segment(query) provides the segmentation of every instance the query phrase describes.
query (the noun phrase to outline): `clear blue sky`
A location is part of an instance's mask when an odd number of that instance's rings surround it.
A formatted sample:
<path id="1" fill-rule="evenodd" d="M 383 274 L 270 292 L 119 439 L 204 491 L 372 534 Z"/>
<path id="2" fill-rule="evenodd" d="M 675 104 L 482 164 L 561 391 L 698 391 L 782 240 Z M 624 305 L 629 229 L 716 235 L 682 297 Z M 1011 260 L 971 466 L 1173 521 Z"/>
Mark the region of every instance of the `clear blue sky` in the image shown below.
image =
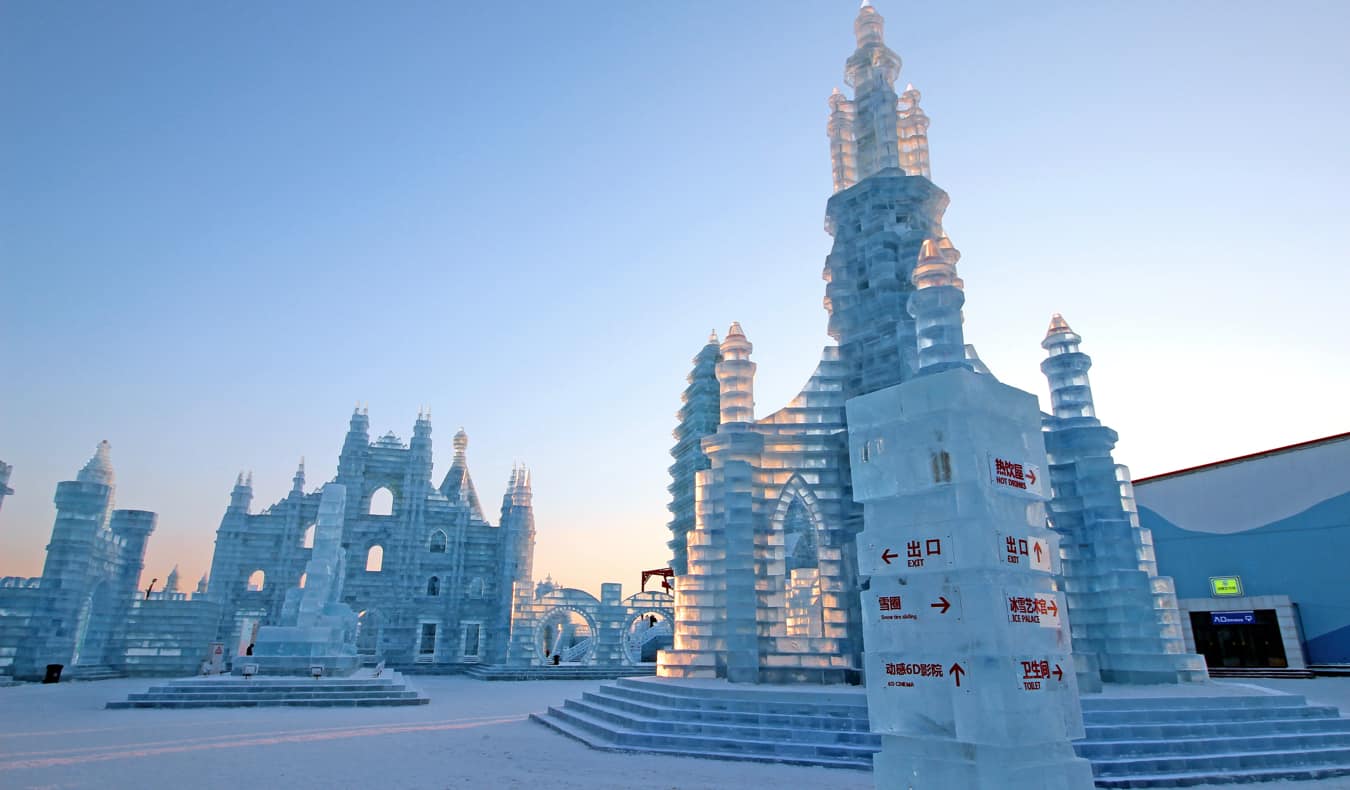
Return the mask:
<path id="1" fill-rule="evenodd" d="M 448 462 L 453 430 L 467 427 L 471 469 L 493 516 L 514 459 L 532 465 L 539 536 L 534 569 L 591 591 L 610 579 L 635 592 L 638 570 L 666 563 L 667 452 L 684 375 L 709 330 L 739 319 L 756 346 L 758 415 L 777 409 L 805 382 L 826 339 L 820 272 L 831 241 L 821 228 L 830 185 L 825 102 L 851 50 L 856 2 L 400 3 L 2 3 L 0 13 L 0 458 L 15 465 L 12 496 L 0 512 L 0 575 L 39 574 L 57 480 L 70 479 L 102 438 L 112 441 L 120 505 L 160 512 L 145 579 L 180 561 L 188 584 L 208 568 L 214 533 L 238 470 L 254 469 L 259 508 L 285 495 L 298 456 L 308 457 L 311 486 L 331 477 L 354 401 L 369 401 L 373 431 L 408 435 L 420 404 L 432 407 L 438 480 Z M 888 34 L 931 117 L 933 179 L 953 196 L 946 227 L 963 254 L 968 336 L 1000 378 L 1044 397 L 1039 341 L 1054 310 L 1085 337 L 1101 417 L 1123 434 L 1117 459 L 1146 475 L 1350 429 L 1346 254 L 1350 211 L 1349 6 L 1341 2 L 923 3 L 877 0 Z"/>

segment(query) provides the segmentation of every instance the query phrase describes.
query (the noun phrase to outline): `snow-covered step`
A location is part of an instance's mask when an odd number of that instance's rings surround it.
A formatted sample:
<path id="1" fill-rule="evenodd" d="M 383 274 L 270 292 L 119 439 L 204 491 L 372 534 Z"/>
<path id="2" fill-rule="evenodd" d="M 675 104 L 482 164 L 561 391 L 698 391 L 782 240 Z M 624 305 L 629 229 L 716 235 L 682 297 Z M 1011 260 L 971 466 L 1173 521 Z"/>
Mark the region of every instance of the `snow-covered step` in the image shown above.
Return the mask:
<path id="1" fill-rule="evenodd" d="M 466 674 L 477 679 L 493 681 L 550 680 L 611 680 L 623 677 L 633 677 L 652 676 L 655 671 L 654 665 L 646 665 L 615 667 L 552 665 L 545 666 L 517 667 L 478 665 L 467 670 Z"/>
<path id="2" fill-rule="evenodd" d="M 748 724 L 726 724 L 697 721 L 672 720 L 657 713 L 645 716 L 626 711 L 621 712 L 602 704 L 584 700 L 567 700 L 563 709 L 577 712 L 631 731 L 664 734 L 696 735 L 739 740 L 766 740 L 780 742 L 824 743 L 879 747 L 879 737 L 867 731 L 828 729 L 789 723 L 777 727 Z"/>
<path id="3" fill-rule="evenodd" d="M 602 687 L 597 692 L 583 692 L 582 701 L 592 701 L 616 710 L 648 718 L 669 718 L 674 712 L 681 722 L 690 722 L 700 725 L 735 725 L 769 727 L 788 727 L 814 729 L 825 731 L 867 732 L 870 730 L 865 709 L 857 716 L 848 717 L 819 714 L 813 708 L 801 713 L 779 713 L 755 711 L 736 711 L 690 708 L 674 708 L 645 700 L 639 701 L 611 694 L 609 687 Z"/>
<path id="4" fill-rule="evenodd" d="M 111 709 L 142 708 L 262 707 L 285 706 L 327 707 L 334 706 L 398 706 L 427 704 L 430 700 L 408 684 L 396 673 L 386 673 L 381 677 L 358 677 L 305 680 L 293 678 L 279 678 L 260 680 L 242 680 L 227 678 L 190 679 L 154 686 L 145 692 L 131 693 L 126 700 L 109 702 L 106 707 Z"/>
<path id="5" fill-rule="evenodd" d="M 618 744 L 606 737 L 605 730 L 594 730 L 575 724 L 569 720 L 547 714 L 531 714 L 530 718 L 562 734 L 582 742 L 592 748 L 603 751 L 635 752 L 710 759 L 727 759 L 757 762 L 795 764 L 857 770 L 871 770 L 871 759 L 835 759 L 823 757 L 813 757 L 802 760 L 770 754 L 765 755 L 750 753 L 729 754 L 715 751 L 704 752 L 681 747 L 673 747 L 657 743 L 649 746 L 639 747 Z"/>
<path id="6" fill-rule="evenodd" d="M 1156 740 L 1181 738 L 1224 737 L 1243 737 L 1275 732 L 1282 733 L 1350 733 L 1350 719 L 1336 717 L 1283 719 L 1267 719 L 1239 722 L 1222 722 L 1177 724 L 1168 722 L 1124 725 L 1101 725 L 1089 724 L 1086 728 L 1086 738 L 1083 743 L 1101 741 Z"/>
<path id="7" fill-rule="evenodd" d="M 765 762 L 870 769 L 872 755 L 878 747 L 842 744 L 790 742 L 773 740 L 720 738 L 703 735 L 674 735 L 636 731 L 617 727 L 574 709 L 551 707 L 546 716 L 532 715 L 533 719 L 579 739 L 596 748 L 608 750 L 654 752 L 723 759 L 745 759 Z M 567 725 L 565 729 L 557 724 Z"/>

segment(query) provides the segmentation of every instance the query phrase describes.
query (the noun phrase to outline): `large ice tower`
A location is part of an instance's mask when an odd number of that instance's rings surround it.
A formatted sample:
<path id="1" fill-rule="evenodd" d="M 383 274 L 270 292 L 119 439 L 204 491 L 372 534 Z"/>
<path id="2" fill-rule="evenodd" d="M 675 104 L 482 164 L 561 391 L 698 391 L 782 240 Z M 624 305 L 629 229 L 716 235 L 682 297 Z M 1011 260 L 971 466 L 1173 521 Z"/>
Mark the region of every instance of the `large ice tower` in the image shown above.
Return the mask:
<path id="1" fill-rule="evenodd" d="M 855 26 L 857 49 L 846 63 L 845 80 L 856 92 L 852 100 L 837 91 L 830 97 L 827 129 L 837 190 L 827 205 L 827 226 L 835 242 L 824 269 L 830 334 L 839 344 L 824 349 L 819 366 L 800 393 L 785 408 L 756 420 L 754 407 L 752 346 L 737 323 L 720 344 L 710 343 L 697 355 L 678 417 L 671 487 L 672 566 L 677 574 L 674 649 L 662 652 L 658 672 L 669 677 L 727 677 L 737 681 L 850 680 L 859 678 L 862 644 L 853 543 L 862 518 L 850 488 L 844 400 L 910 378 L 919 366 L 915 324 L 906 309 L 915 264 L 925 239 L 944 240 L 941 219 L 949 198 L 928 179 L 927 120 L 912 89 L 902 97 L 894 90 L 901 59 L 884 44 L 882 17 L 869 5 L 860 10 Z"/>
<path id="2" fill-rule="evenodd" d="M 1106 680 L 1143 681 L 1204 675 L 1197 657 L 1180 655 L 1174 598 L 1169 583 L 1153 574 L 1148 536 L 1133 520 L 1124 481 L 1108 454 L 1115 435 L 1091 418 L 1083 357 L 1054 346 L 1047 370 L 1064 379 L 1054 393 L 1056 416 L 1042 428 L 1033 396 L 999 384 L 962 337 L 963 284 L 955 269 L 960 255 L 942 227 L 949 196 L 931 181 L 927 118 L 912 85 L 897 93 L 902 59 L 885 44 L 883 18 L 866 2 L 854 22 L 856 48 L 845 64 L 845 81 L 853 96 L 834 90 L 826 126 L 835 189 L 826 206 L 826 230 L 834 239 L 823 270 L 830 345 L 807 385 L 784 409 L 755 418 L 753 346 L 737 323 L 719 345 L 715 337 L 697 353 L 678 417 L 671 470 L 671 543 L 676 594 L 674 648 L 660 654 L 658 673 L 667 677 L 720 677 L 749 682 L 856 679 L 862 672 L 865 605 L 857 545 L 864 522 L 863 506 L 900 494 L 854 490 L 856 465 L 875 452 L 928 457 L 927 445 L 965 441 L 932 456 L 932 468 L 887 467 L 897 474 L 939 477 L 942 484 L 962 482 L 985 505 L 998 499 L 979 486 L 985 472 L 969 467 L 981 438 L 957 414 L 997 416 L 988 429 L 1016 445 L 1006 451 L 1037 467 L 1050 442 L 1050 479 L 1032 471 L 1031 488 L 1054 492 L 1055 532 L 1048 532 L 1043 496 L 1032 496 L 1011 545 L 1044 539 L 1043 553 L 1065 535 L 1067 606 L 1088 608 L 1075 621 L 1072 646 L 1094 656 L 1067 665 L 1089 689 Z M 844 403 L 884 391 L 897 408 L 909 402 L 895 388 L 922 379 L 918 407 L 956 427 L 935 439 L 894 414 L 895 435 L 876 445 L 850 446 L 851 421 Z M 1019 597 L 1043 604 L 1064 591 L 1051 589 L 1050 572 L 1040 568 L 1031 592 Z M 1069 631 L 1055 627 L 1053 645 L 1042 645 L 1044 657 L 1068 655 Z M 920 495 L 898 519 L 937 519 Z M 932 382 L 961 380 L 948 392 Z M 985 531 L 1013 527 L 990 520 Z M 983 645 L 993 655 L 1004 647 Z"/>
<path id="3" fill-rule="evenodd" d="M 1049 355 L 1040 365 L 1049 382 L 1053 415 L 1045 416 L 1044 432 L 1053 497 L 1050 506 L 1050 523 L 1061 536 L 1064 555 L 1063 582 L 1073 616 L 1073 643 L 1082 687 L 1099 689 L 1102 682 L 1155 683 L 1202 680 L 1208 676 L 1202 656 L 1186 653 L 1172 578 L 1158 576 L 1150 531 L 1140 526 L 1127 467 L 1115 463 L 1112 454 L 1118 434 L 1097 420 L 1088 374 L 1092 359 L 1079 350 L 1081 338 L 1058 313 L 1054 315 L 1042 345 Z"/>

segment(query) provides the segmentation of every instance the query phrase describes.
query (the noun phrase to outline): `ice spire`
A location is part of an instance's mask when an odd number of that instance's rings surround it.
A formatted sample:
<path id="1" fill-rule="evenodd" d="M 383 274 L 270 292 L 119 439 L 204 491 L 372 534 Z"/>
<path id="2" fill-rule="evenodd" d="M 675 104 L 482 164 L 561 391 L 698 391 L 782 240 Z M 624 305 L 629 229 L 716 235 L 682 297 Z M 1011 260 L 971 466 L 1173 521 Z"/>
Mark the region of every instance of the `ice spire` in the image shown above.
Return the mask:
<path id="1" fill-rule="evenodd" d="M 856 144 L 853 136 L 855 116 L 854 105 L 835 87 L 828 101 L 830 113 L 827 123 L 827 136 L 830 141 L 830 147 L 834 188 L 836 192 L 846 189 L 857 182 L 856 161 Z"/>
<path id="2" fill-rule="evenodd" d="M 918 104 L 922 94 L 910 83 L 900 98 L 901 102 L 898 117 L 897 127 L 900 149 L 900 166 L 908 175 L 921 175 L 931 179 L 931 173 L 928 144 L 928 136 L 929 119 Z"/>
<path id="3" fill-rule="evenodd" d="M 757 365 L 750 359 L 753 348 L 738 322 L 733 322 L 721 346 L 722 360 L 716 365 L 716 373 L 720 388 L 720 424 L 746 424 L 754 421 L 754 404 L 753 381 Z"/>
<path id="4" fill-rule="evenodd" d="M 179 579 L 179 569 L 177 564 L 175 564 L 166 579 L 163 589 L 163 593 L 176 593 L 180 592 Z"/>
<path id="5" fill-rule="evenodd" d="M 106 440 L 102 440 L 98 445 L 94 454 L 77 475 L 77 482 L 92 483 L 113 486 L 115 482 L 115 477 L 110 457 L 110 443 Z"/>
<path id="6" fill-rule="evenodd" d="M 229 510 L 247 513 L 250 507 L 253 494 L 252 489 L 252 475 L 250 471 L 247 476 L 241 471 L 237 477 L 236 482 L 231 493 Z"/>
<path id="7" fill-rule="evenodd" d="M 207 574 L 204 573 L 199 580 L 195 592 L 198 595 L 205 595 L 208 589 L 209 581 Z"/>
<path id="8" fill-rule="evenodd" d="M 298 467 L 293 478 L 293 484 L 292 493 L 302 495 L 305 483 L 305 463 L 303 455 L 299 461 Z"/>
<path id="9" fill-rule="evenodd" d="M 1053 415 L 1057 418 L 1068 420 L 1083 420 L 1097 423 L 1088 373 L 1091 363 L 1090 357 L 1078 351 L 1082 338 L 1073 331 L 1060 313 L 1054 313 L 1046 335 L 1041 344 L 1050 356 L 1040 365 L 1049 382 Z"/>
<path id="10" fill-rule="evenodd" d="M 836 192 L 850 187 L 859 181 L 888 168 L 901 168 L 906 175 L 929 176 L 927 137 L 928 119 L 918 107 L 919 93 L 909 85 L 903 98 L 896 93 L 895 84 L 902 67 L 901 58 L 884 43 L 884 18 L 866 2 L 859 10 L 854 26 L 857 48 L 846 62 L 845 81 L 855 92 L 851 101 L 836 88 L 829 99 L 830 115 L 827 124 L 827 135 L 830 141 L 834 187 Z"/>
<path id="11" fill-rule="evenodd" d="M 917 290 L 908 299 L 908 311 L 915 320 L 920 374 L 932 373 L 958 367 L 970 368 L 963 336 L 961 309 L 964 303 L 963 282 L 957 275 L 956 265 L 961 255 L 944 236 L 943 242 L 931 238 L 924 241 L 911 279 Z"/>
<path id="12" fill-rule="evenodd" d="M 462 500 L 468 504 L 474 518 L 482 520 L 482 511 L 476 490 L 467 466 L 467 455 L 468 437 L 463 427 L 459 427 L 452 440 L 454 452 L 452 462 L 438 490 L 446 497 L 453 500 Z"/>
<path id="13" fill-rule="evenodd" d="M 462 464 L 466 462 L 466 455 L 468 440 L 467 434 L 462 425 L 454 435 L 452 441 L 454 452 L 454 462 Z"/>
<path id="14" fill-rule="evenodd" d="M 350 419 L 349 428 L 339 457 L 338 476 L 339 480 L 351 480 L 360 477 L 364 471 L 364 466 L 369 453 L 369 424 L 368 409 L 363 409 L 359 401 Z"/>

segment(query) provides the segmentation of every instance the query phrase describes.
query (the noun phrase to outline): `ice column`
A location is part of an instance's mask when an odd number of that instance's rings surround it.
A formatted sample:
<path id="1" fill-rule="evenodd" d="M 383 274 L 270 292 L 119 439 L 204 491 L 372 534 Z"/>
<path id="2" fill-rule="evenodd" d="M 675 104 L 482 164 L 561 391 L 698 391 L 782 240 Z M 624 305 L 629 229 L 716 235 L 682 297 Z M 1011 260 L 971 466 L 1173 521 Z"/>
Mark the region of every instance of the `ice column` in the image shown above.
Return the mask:
<path id="1" fill-rule="evenodd" d="M 915 378 L 846 402 L 854 498 L 864 506 L 864 530 L 858 537 L 859 573 L 868 579 L 861 594 L 866 653 L 864 659 L 871 730 L 881 735 L 882 748 L 873 761 L 877 788 L 929 789 L 998 787 L 1002 790 L 1087 790 L 1094 786 L 1090 763 L 1076 756 L 1070 741 L 1084 736 L 1064 600 L 1052 585 L 1058 557 L 1057 536 L 1046 527 L 1044 469 L 1046 465 L 1037 398 L 967 368 L 960 329 L 960 288 L 954 264 L 930 241 L 913 279 L 919 287 L 907 305 L 920 329 L 921 366 Z"/>
<path id="2" fill-rule="evenodd" d="M 1092 359 L 1078 349 L 1082 338 L 1056 313 L 1042 344 L 1049 354 L 1041 366 L 1049 381 L 1053 415 L 1045 417 L 1045 437 L 1053 498 L 1050 504 L 1051 525 L 1063 537 L 1063 587 L 1074 614 L 1073 645 L 1082 686 L 1096 689 L 1102 681 L 1128 683 L 1169 683 L 1199 680 L 1209 677 L 1202 657 L 1185 652 L 1174 585 L 1171 578 L 1158 576 L 1150 530 L 1140 527 L 1127 468 L 1115 463 L 1112 453 L 1118 434 L 1097 420 L 1088 375 Z"/>
<path id="3" fill-rule="evenodd" d="M 757 365 L 749 358 L 754 348 L 744 334 L 738 322 L 733 322 L 721 347 L 722 359 L 716 366 L 717 378 L 720 385 L 720 410 L 722 423 L 752 423 L 754 419 L 754 405 L 753 380 Z"/>
<path id="4" fill-rule="evenodd" d="M 898 132 L 900 148 L 900 165 L 907 175 L 920 175 L 931 179 L 928 140 L 929 119 L 918 104 L 922 94 L 910 83 L 900 98 L 900 110 L 898 116 Z"/>
<path id="5" fill-rule="evenodd" d="M 956 264 L 959 260 L 960 254 L 950 243 L 941 248 L 935 240 L 928 239 L 921 247 L 918 263 L 911 278 L 917 290 L 908 299 L 908 311 L 915 320 L 920 373 L 929 373 L 956 367 L 967 367 L 961 310 L 964 303 L 963 282 L 956 274 Z"/>

